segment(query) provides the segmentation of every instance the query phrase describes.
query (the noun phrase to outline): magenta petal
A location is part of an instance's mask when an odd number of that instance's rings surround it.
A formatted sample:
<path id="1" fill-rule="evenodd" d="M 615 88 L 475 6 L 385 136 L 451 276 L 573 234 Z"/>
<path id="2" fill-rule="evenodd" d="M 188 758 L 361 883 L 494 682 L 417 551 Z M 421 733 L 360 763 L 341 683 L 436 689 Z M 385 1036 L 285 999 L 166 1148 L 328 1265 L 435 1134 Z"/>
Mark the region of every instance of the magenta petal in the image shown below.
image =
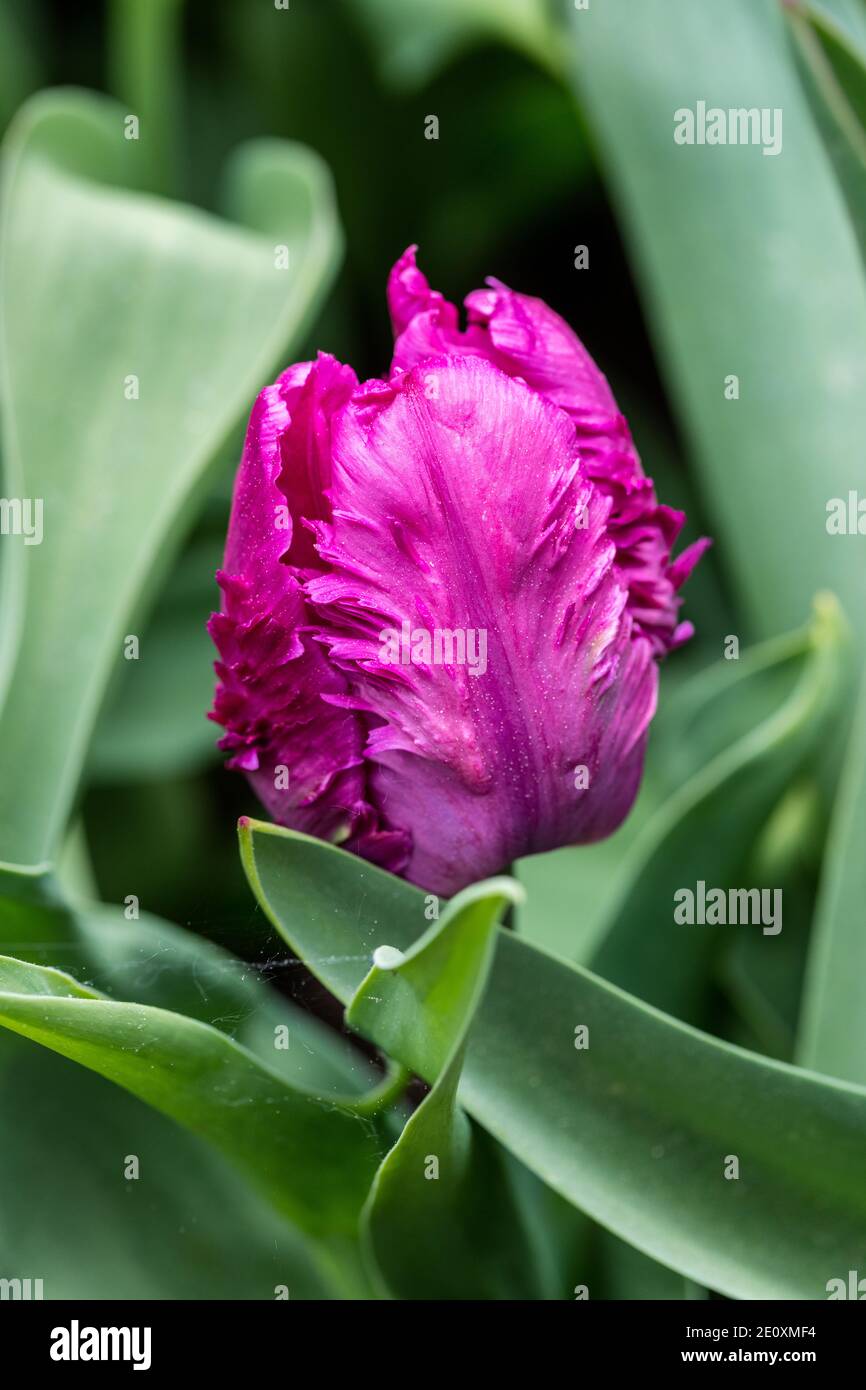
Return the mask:
<path id="1" fill-rule="evenodd" d="M 598 838 L 616 829 L 635 797 L 657 690 L 657 658 L 690 638 L 692 624 L 679 621 L 679 589 L 705 548 L 703 540 L 671 559 L 685 516 L 658 502 L 609 387 L 578 338 L 546 305 L 494 282 L 467 297 L 468 327 L 462 329 L 456 307 L 430 288 L 410 248 L 393 269 L 387 292 L 396 339 L 392 377 L 358 384 L 353 372 L 327 355 L 293 366 L 261 394 L 253 410 L 235 492 L 222 584 L 222 610 L 209 625 L 220 656 L 213 718 L 225 728 L 222 745 L 277 821 L 333 841 L 437 893 L 447 894 L 527 853 Z"/>
<path id="2" fill-rule="evenodd" d="M 499 281 L 490 279 L 486 288 L 469 294 L 465 301 L 470 324 L 481 325 L 486 329 L 491 352 L 508 374 L 521 376 L 533 387 L 569 413 L 582 428 L 595 433 L 610 429 L 613 423 L 622 419 L 607 380 L 569 325 L 542 300 L 513 292 Z"/>
<path id="3" fill-rule="evenodd" d="M 365 797 L 366 770 L 363 762 L 364 724 L 350 711 L 326 699 L 346 693 L 346 681 L 310 634 L 306 600 L 298 579 L 281 559 L 291 535 L 285 497 L 275 482 L 283 466 L 279 440 L 290 426 L 289 403 L 295 404 L 315 369 L 302 363 L 260 394 L 253 408 L 236 485 L 226 552 L 226 570 L 218 575 L 223 594 L 222 611 L 211 618 L 208 628 L 221 656 L 216 665 L 219 682 L 211 717 L 227 730 L 219 745 L 230 754 L 229 765 L 246 772 L 260 800 L 276 821 L 327 839 L 351 839 L 355 848 L 398 872 L 407 859 L 406 835 L 384 832 L 380 818 Z"/>
<path id="4" fill-rule="evenodd" d="M 416 261 L 417 245 L 412 245 L 403 254 L 393 267 L 390 273 L 386 292 L 390 317 L 395 338 L 399 336 L 417 315 L 445 302 L 441 293 L 431 291 L 428 281 L 418 267 Z M 448 309 L 456 316 L 454 305 L 446 305 Z"/>
<path id="5" fill-rule="evenodd" d="M 304 523 L 327 517 L 330 513 L 327 491 L 330 485 L 330 431 L 332 417 L 349 398 L 358 383 L 354 371 L 327 354 L 320 353 L 295 391 L 291 405 L 291 419 L 286 421 L 278 442 L 282 466 L 276 483 L 285 497 L 293 523 L 290 543 L 285 557 L 290 564 L 303 568 L 317 563 L 310 530 Z"/>
<path id="6" fill-rule="evenodd" d="M 460 331 L 456 307 L 430 288 L 415 259 L 416 247 L 410 247 L 392 269 L 388 292 L 395 337 L 393 369 L 406 370 L 441 351 L 485 356 L 510 375 L 521 377 L 529 385 L 568 412 L 575 424 L 584 457 L 621 482 L 641 475 L 639 461 L 625 421 L 619 411 L 606 379 L 569 325 L 541 300 L 516 293 L 492 278 L 485 289 L 470 292 L 465 301 L 469 319 L 467 331 Z"/>
<path id="7" fill-rule="evenodd" d="M 629 591 L 629 610 L 659 656 L 686 639 L 678 626 L 677 569 L 669 572 L 670 551 L 680 527 L 670 528 L 670 509 L 658 507 L 651 479 L 645 477 L 627 423 L 619 410 L 607 380 L 570 326 L 541 300 L 514 292 L 495 279 L 467 296 L 468 328 L 461 332 L 456 309 L 431 288 L 415 262 L 415 247 L 410 247 L 395 265 L 388 286 L 395 333 L 394 369 L 407 370 L 435 353 L 481 355 L 511 376 L 517 377 L 565 411 L 573 423 L 584 472 L 613 500 L 609 531 L 617 550 L 617 563 Z"/>
<path id="8" fill-rule="evenodd" d="M 224 568 L 229 573 L 244 572 L 261 587 L 261 604 L 266 607 L 269 589 L 282 590 L 282 577 L 275 567 L 291 538 L 285 524 L 278 530 L 278 507 L 282 504 L 284 518 L 285 502 L 273 487 L 274 470 L 279 458 L 279 435 L 286 429 L 290 416 L 282 379 L 268 386 L 257 397 L 250 416 L 241 464 L 236 478 L 230 523 L 224 558 Z M 310 364 L 298 364 L 305 376 Z"/>
<path id="9" fill-rule="evenodd" d="M 389 278 L 387 293 L 390 314 L 395 338 L 392 373 L 409 369 L 429 357 L 444 353 L 470 353 L 489 357 L 486 335 L 482 330 L 472 329 L 465 332 L 460 329 L 458 309 L 438 292 L 431 290 L 426 278 L 417 266 L 415 255 L 417 248 L 412 245 L 393 267 Z"/>
<path id="10" fill-rule="evenodd" d="M 369 398 L 351 402 L 333 424 L 332 521 L 316 524 L 317 548 L 324 571 L 305 584 L 333 664 L 348 675 L 356 705 L 366 711 L 371 730 L 365 756 L 374 764 L 373 798 L 392 824 L 409 831 L 413 845 L 406 876 L 444 895 L 526 853 L 609 833 L 628 811 L 638 784 L 646 730 L 655 705 L 656 671 L 649 643 L 635 637 L 606 524 L 611 504 L 580 469 L 573 431 L 564 413 L 478 356 L 427 360 Z M 402 633 L 463 633 L 468 650 L 475 642 L 475 669 L 454 650 L 448 665 L 417 649 L 421 663 L 394 664 L 383 654 L 387 630 Z M 486 670 L 479 658 L 484 633 Z"/>
<path id="11" fill-rule="evenodd" d="M 670 565 L 668 571 L 668 576 L 674 589 L 678 590 L 689 576 L 706 550 L 713 544 L 709 538 L 701 538 L 685 549 Z"/>

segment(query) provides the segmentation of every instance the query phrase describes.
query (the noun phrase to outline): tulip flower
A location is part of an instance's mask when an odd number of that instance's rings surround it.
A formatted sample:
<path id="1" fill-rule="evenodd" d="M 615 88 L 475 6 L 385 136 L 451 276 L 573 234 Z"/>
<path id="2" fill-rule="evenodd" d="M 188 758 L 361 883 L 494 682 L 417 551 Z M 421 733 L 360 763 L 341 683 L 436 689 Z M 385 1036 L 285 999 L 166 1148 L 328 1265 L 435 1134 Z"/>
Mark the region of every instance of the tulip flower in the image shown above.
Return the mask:
<path id="1" fill-rule="evenodd" d="M 659 503 L 605 378 L 570 327 L 542 301 L 513 292 L 495 280 L 467 297 L 465 329 L 454 306 L 431 290 L 409 249 L 391 272 L 388 293 L 396 349 L 388 378 L 359 383 L 353 371 L 326 354 L 289 368 L 254 403 L 236 486 L 221 583 L 222 611 L 211 618 L 219 684 L 211 717 L 226 729 L 220 742 L 276 822 L 333 841 L 437 894 L 449 894 L 526 854 L 602 838 L 619 826 L 636 796 L 657 693 L 659 660 L 692 635 L 691 624 L 680 621 L 678 591 L 708 542 L 701 541 L 670 559 L 685 516 Z"/>

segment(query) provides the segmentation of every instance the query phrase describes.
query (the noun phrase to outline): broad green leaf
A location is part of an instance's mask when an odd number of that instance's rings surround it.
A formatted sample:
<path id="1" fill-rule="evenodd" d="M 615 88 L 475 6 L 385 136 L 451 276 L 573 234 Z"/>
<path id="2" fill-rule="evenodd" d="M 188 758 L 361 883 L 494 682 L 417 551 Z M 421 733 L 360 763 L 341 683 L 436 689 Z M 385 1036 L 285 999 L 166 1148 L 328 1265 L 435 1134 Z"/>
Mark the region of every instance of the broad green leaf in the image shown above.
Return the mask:
<path id="1" fill-rule="evenodd" d="M 828 111 L 859 161 L 866 169 L 866 91 L 864 87 L 864 69 L 866 50 L 866 12 L 861 0 L 787 0 L 785 14 L 799 43 L 805 60 Z"/>
<path id="2" fill-rule="evenodd" d="M 841 687 L 848 639 L 832 602 L 823 599 L 810 626 L 743 652 L 736 660 L 724 659 L 681 683 L 662 700 L 651 731 L 644 783 L 635 808 L 615 836 L 597 845 L 565 849 L 520 861 L 517 874 L 529 891 L 529 907 L 520 914 L 521 934 L 586 965 L 605 956 L 598 970 L 662 1007 L 682 1006 L 681 983 L 690 995 L 706 974 L 672 922 L 672 891 L 711 874 L 714 885 L 741 884 L 739 874 L 759 828 L 785 785 L 820 738 Z M 711 943 L 699 939 L 697 956 Z"/>
<path id="3" fill-rule="evenodd" d="M 866 1085 L 866 869 L 866 689 L 864 685 L 830 830 L 807 978 L 798 1054 L 803 1066 Z"/>
<path id="4" fill-rule="evenodd" d="M 607 0 L 570 16 L 575 85 L 598 137 L 601 161 L 634 254 L 651 330 L 698 467 L 714 530 L 745 604 L 749 629 L 765 637 L 795 624 L 818 589 L 832 589 L 853 619 L 862 602 L 862 559 L 857 537 L 827 534 L 827 501 L 862 485 L 861 443 L 866 431 L 866 282 L 848 210 L 814 124 L 794 63 L 778 0 L 726 0 L 723 19 L 714 0 Z M 782 152 L 765 156 L 758 145 L 685 145 L 674 142 L 675 113 L 702 100 L 710 107 L 782 111 Z M 725 399 L 726 377 L 739 377 L 739 399 Z M 856 637 L 862 653 L 866 631 L 860 624 Z"/>
<path id="5" fill-rule="evenodd" d="M 851 42 L 866 44 L 866 13 L 862 0 L 786 0 L 786 6 L 793 16 L 806 9 L 818 20 L 824 21 L 829 27 L 834 26 L 849 38 Z"/>
<path id="6" fill-rule="evenodd" d="M 860 0 L 790 0 L 785 9 L 797 47 L 805 85 L 817 122 L 847 201 L 862 253 L 866 256 L 866 56 L 866 13 Z"/>
<path id="7" fill-rule="evenodd" d="M 91 861 L 88 840 L 83 822 L 80 818 L 71 822 L 63 843 L 55 868 L 56 877 L 62 891 L 74 900 L 86 899 L 92 901 L 98 897 L 98 888 Z"/>
<path id="8" fill-rule="evenodd" d="M 862 171 L 866 173 L 866 36 L 866 12 L 860 0 L 792 0 L 788 0 L 784 12 L 800 44 L 802 53 L 829 114 L 837 124 L 839 131 L 860 163 Z"/>
<path id="9" fill-rule="evenodd" d="M 0 1114 L 6 1139 L 0 1154 L 0 1241 L 8 1267 L 39 1270 L 49 1297 L 232 1297 L 271 1298 L 277 1285 L 287 1285 L 292 1299 L 364 1292 L 354 1281 L 352 1249 L 343 1249 L 339 1269 L 318 1243 L 307 1248 L 261 1196 L 209 1146 L 154 1110 L 70 1062 L 9 1033 L 0 1042 Z M 265 982 L 289 963 L 273 961 L 260 973 L 200 938 L 143 913 L 139 920 L 127 920 L 120 910 L 101 904 L 67 906 L 51 879 L 8 872 L 0 876 L 0 949 L 57 961 L 110 994 L 190 1015 L 227 1033 L 291 1083 L 324 1096 L 369 1098 L 376 1074 L 344 1040 L 271 990 Z M 131 1154 L 140 1158 L 140 1178 L 124 1178 L 124 1159 Z M 27 1216 L 28 1204 L 41 1210 L 40 1223 Z M 92 1257 L 82 1262 L 79 1253 L 85 1243 Z"/>
<path id="10" fill-rule="evenodd" d="M 324 1096 L 352 1097 L 364 1105 L 377 1081 L 377 1073 L 349 1042 L 274 991 L 267 982 L 298 963 L 282 958 L 254 968 L 204 939 L 145 912 L 129 921 L 124 910 L 100 903 L 65 901 L 52 877 L 0 874 L 0 950 L 38 965 L 60 960 L 69 972 L 111 997 L 179 1013 L 219 1029 L 291 1083 Z"/>
<path id="11" fill-rule="evenodd" d="M 115 1082 L 215 1146 L 264 1191 L 279 1211 L 310 1234 L 352 1236 L 381 1152 L 378 1127 L 344 1105 L 291 1087 L 247 1050 L 221 1032 L 194 1019 L 154 1007 L 114 1002 L 60 971 L 0 956 L 0 1023 Z"/>
<path id="12" fill-rule="evenodd" d="M 681 748 L 702 728 L 698 741 L 708 759 L 676 788 L 637 837 L 617 875 L 619 898 L 587 964 L 610 981 L 689 1022 L 705 1023 L 712 960 L 732 932 L 762 932 L 761 925 L 722 926 L 684 925 L 674 920 L 675 894 L 703 882 L 708 889 L 750 887 L 748 857 L 763 825 L 806 761 L 820 747 L 845 688 L 846 633 L 836 605 L 828 600 L 820 605 L 793 658 L 789 639 L 767 644 L 741 663 L 727 662 L 701 680 L 705 697 L 711 690 L 716 697 L 697 701 L 693 690 L 680 691 L 678 729 Z M 715 749 L 726 734 L 733 734 L 730 744 Z M 794 676 L 787 699 L 778 697 Z"/>
<path id="13" fill-rule="evenodd" d="M 289 1082 L 324 1097 L 351 1098 L 364 1107 L 381 1077 L 358 1050 L 311 1014 L 281 996 L 270 985 L 282 972 L 297 970 L 297 962 L 282 957 L 254 968 L 196 935 L 149 915 L 134 923 L 127 922 L 116 909 L 94 904 L 75 910 L 76 928 L 92 964 L 93 983 L 113 998 L 150 1004 L 195 1018 L 224 1032 Z"/>
<path id="14" fill-rule="evenodd" d="M 0 1039 L 0 1112 L 4 1136 L 0 1151 L 0 1243 L 3 1276 L 41 1277 L 45 1299 L 273 1299 L 278 1285 L 286 1285 L 292 1299 L 338 1297 L 343 1290 L 323 1274 L 314 1248 L 304 1242 L 212 1147 L 92 1072 L 8 1033 Z M 138 1177 L 130 1177 L 130 1157 L 138 1160 Z"/>
<path id="15" fill-rule="evenodd" d="M 858 1265 L 866 1239 L 866 1193 L 861 1176 L 866 1132 L 866 1090 L 745 1052 L 682 1024 L 591 974 L 508 933 L 500 931 L 492 976 L 470 1034 L 459 1098 L 476 1120 L 553 1189 L 642 1252 L 704 1286 L 740 1298 L 823 1298 L 827 1281 Z M 242 856 L 262 908 L 324 983 L 346 1001 L 368 973 L 371 951 L 382 943 L 406 951 L 424 930 L 424 893 L 329 845 L 276 828 L 245 821 L 241 826 Z M 730 1155 L 739 1158 L 740 1179 L 723 1176 Z"/>
<path id="16" fill-rule="evenodd" d="M 484 989 L 491 966 L 497 925 L 509 906 L 520 904 L 524 895 L 515 880 L 500 877 L 468 888 L 451 900 L 442 917 L 405 953 L 385 945 L 375 951 L 372 967 L 352 999 L 346 1015 L 348 1024 L 389 1052 L 403 1057 L 407 1066 L 454 1093 L 462 1059 L 463 1044 Z"/>
<path id="17" fill-rule="evenodd" d="M 456 1099 L 466 1037 L 490 972 L 497 924 L 508 904 L 519 902 L 523 896 L 514 880 L 500 878 L 469 888 L 452 900 L 441 919 L 405 954 L 382 947 L 347 1011 L 347 1023 L 433 1082 L 432 1089 L 412 1116 L 376 1175 L 364 1213 L 364 1228 L 371 1259 L 394 1297 L 438 1299 L 542 1298 L 537 1271 L 504 1151 L 467 1117 Z"/>
<path id="18" fill-rule="evenodd" d="M 240 151 L 228 169 L 226 201 L 233 223 L 134 191 L 142 172 L 135 141 L 124 139 L 123 107 L 82 92 L 53 92 L 35 98 L 20 114 L 7 136 L 0 292 L 3 298 L 2 359 L 5 495 L 42 501 L 43 544 L 25 545 L 23 535 L 4 539 L 0 696 L 10 680 L 0 716 L 0 858 L 31 865 L 52 857 L 64 827 L 95 718 L 110 677 L 124 666 L 124 637 L 141 635 L 143 611 L 171 557 L 219 448 L 302 331 L 333 272 L 340 244 L 328 175 L 314 155 L 300 147 L 265 140 Z M 281 269 L 277 246 L 287 247 L 289 269 Z"/>
<path id="19" fill-rule="evenodd" d="M 612 920 L 622 895 L 621 868 L 668 798 L 693 777 L 730 742 L 745 735 L 753 727 L 755 711 L 743 699 L 742 678 L 755 673 L 762 678 L 765 664 L 783 665 L 802 654 L 804 641 L 799 633 L 776 644 L 763 644 L 756 669 L 756 653 L 749 653 L 733 666 L 725 660 L 685 680 L 671 691 L 669 670 L 662 669 L 659 707 L 651 729 L 644 774 L 638 797 L 624 823 L 613 835 L 596 844 L 564 848 L 519 860 L 515 872 L 528 891 L 528 902 L 520 911 L 520 935 L 581 963 L 588 963 Z M 769 686 L 764 697 L 781 701 L 789 691 L 783 681 L 778 691 Z"/>

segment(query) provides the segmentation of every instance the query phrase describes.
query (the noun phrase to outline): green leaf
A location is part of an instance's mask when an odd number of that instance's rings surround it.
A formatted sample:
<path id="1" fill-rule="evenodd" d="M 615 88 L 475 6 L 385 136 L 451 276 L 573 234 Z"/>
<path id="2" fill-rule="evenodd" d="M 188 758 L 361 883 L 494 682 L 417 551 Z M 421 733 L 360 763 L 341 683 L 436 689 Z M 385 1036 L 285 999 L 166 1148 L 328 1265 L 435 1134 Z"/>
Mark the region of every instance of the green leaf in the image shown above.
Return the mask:
<path id="1" fill-rule="evenodd" d="M 140 634 L 143 611 L 172 555 L 219 448 L 304 328 L 331 277 L 339 249 L 339 235 L 327 173 L 310 151 L 277 142 L 259 142 L 237 153 L 228 171 L 226 203 L 234 223 L 134 191 L 144 172 L 135 140 L 124 140 L 123 107 L 82 92 L 52 92 L 35 98 L 19 115 L 7 138 L 0 289 L 4 303 L 2 336 L 5 496 L 42 500 L 44 543 L 28 545 L 17 535 L 3 545 L 0 700 L 9 681 L 0 719 L 0 858 L 29 865 L 51 858 L 62 835 L 95 718 L 111 675 L 124 667 L 124 637 Z M 277 269 L 275 246 L 289 247 L 289 270 Z M 128 380 L 137 377 L 139 399 L 127 399 Z"/>
<path id="2" fill-rule="evenodd" d="M 762 827 L 804 763 L 819 748 L 845 689 L 847 634 L 834 601 L 820 603 L 814 621 L 801 635 L 766 644 L 737 662 L 725 661 L 681 692 L 669 714 L 668 731 L 676 726 L 681 748 L 701 748 L 707 760 L 673 792 L 647 824 L 618 871 L 619 899 L 588 963 L 598 974 L 690 1023 L 705 1021 L 712 961 L 732 927 L 684 926 L 674 921 L 675 892 L 704 881 L 710 889 L 748 885 L 748 857 Z M 787 698 L 778 698 L 790 682 Z M 718 746 L 727 734 L 731 744 Z"/>
<path id="3" fill-rule="evenodd" d="M 852 221 L 860 243 L 862 255 L 866 255 L 866 56 L 866 14 L 859 0 L 823 0 L 805 3 L 801 0 L 788 0 L 785 12 L 797 45 L 805 85 L 819 129 L 847 200 Z"/>
<path id="4" fill-rule="evenodd" d="M 645 779 L 636 806 L 616 835 L 597 845 L 569 848 L 520 861 L 517 874 L 529 891 L 529 908 L 520 913 L 521 934 L 594 969 L 659 1006 L 699 1018 L 712 932 L 687 940 L 672 919 L 673 891 L 712 872 L 714 886 L 741 885 L 754 839 L 782 791 L 820 739 L 843 690 L 848 638 L 833 601 L 824 599 L 807 628 L 744 652 L 737 660 L 724 659 L 681 683 L 660 705 L 650 736 Z"/>
<path id="5" fill-rule="evenodd" d="M 521 935 L 583 964 L 588 964 L 617 912 L 623 893 L 621 868 L 633 855 L 636 842 L 645 840 L 647 828 L 658 816 L 665 803 L 730 745 L 743 738 L 789 696 L 793 682 L 787 673 L 805 652 L 804 634 L 800 632 L 748 653 L 734 663 L 724 660 L 672 686 L 670 668 L 662 668 L 659 708 L 652 725 L 643 779 L 636 803 L 619 830 L 595 845 L 572 846 L 519 860 L 516 874 L 528 891 L 528 902 L 519 915 Z M 742 698 L 751 683 L 758 686 L 759 700 Z"/>
<path id="6" fill-rule="evenodd" d="M 42 1278 L 45 1299 L 274 1299 L 276 1286 L 287 1285 L 292 1299 L 337 1297 L 340 1291 L 323 1273 L 316 1253 L 212 1147 L 95 1074 L 9 1033 L 0 1039 L 0 1110 L 4 1137 L 0 1150 L 0 1238 L 4 1273 Z M 127 1177 L 130 1157 L 138 1158 L 138 1178 Z"/>
<path id="7" fill-rule="evenodd" d="M 250 1053 L 221 1032 L 194 1019 L 149 1006 L 114 1002 L 60 971 L 0 956 L 0 1023 L 115 1082 L 214 1145 L 261 1188 L 281 1212 L 307 1232 L 318 1235 L 352 1235 L 380 1155 L 381 1143 L 376 1126 L 343 1105 L 292 1088 Z"/>
<path id="8" fill-rule="evenodd" d="M 592 975 L 508 933 L 500 931 L 492 976 L 470 1034 L 459 1098 L 476 1120 L 554 1190 L 653 1259 L 706 1287 L 737 1298 L 822 1298 L 827 1280 L 858 1264 L 866 1239 L 866 1195 L 862 1181 L 862 1156 L 866 1133 L 866 1091 L 736 1049 L 667 1016 Z M 365 977 L 374 947 L 384 943 L 406 951 L 424 930 L 424 893 L 329 845 L 274 827 L 244 821 L 241 826 L 242 856 L 259 903 L 327 987 L 347 1001 Z M 728 1155 L 739 1157 L 740 1180 L 724 1179 Z M 588 1028 L 589 1047 L 575 1047 L 580 1026 Z"/>
<path id="9" fill-rule="evenodd" d="M 781 6 L 766 0 L 727 0 L 722 23 L 716 0 L 609 0 L 571 15 L 574 79 L 599 143 L 601 160 L 636 262 L 651 330 L 700 473 L 716 536 L 722 544 L 753 632 L 768 637 L 795 624 L 818 589 L 833 589 L 852 618 L 862 603 L 862 559 L 855 539 L 828 535 L 826 503 L 862 483 L 861 446 L 866 420 L 866 281 L 848 211 L 812 118 L 792 57 Z M 756 145 L 717 147 L 674 143 L 675 113 L 701 99 L 710 107 L 782 110 L 782 153 L 766 157 Z M 739 400 L 725 399 L 725 378 L 739 376 Z M 856 641 L 863 652 L 866 630 L 860 623 Z"/>
<path id="10" fill-rule="evenodd" d="M 454 1091 L 462 1060 L 462 1047 L 489 974 L 493 953 L 495 929 L 508 906 L 520 904 L 524 895 L 515 880 L 504 878 L 489 880 L 462 891 L 448 905 L 443 916 L 405 953 L 384 944 L 375 951 L 372 967 L 352 999 L 346 1015 L 348 1024 L 386 1050 L 402 1057 L 406 1065 L 433 1082 L 454 1082 Z"/>
<path id="11" fill-rule="evenodd" d="M 204 939 L 147 913 L 131 919 L 117 907 L 92 902 L 67 903 L 50 875 L 30 876 L 8 871 L 0 875 L 0 949 L 39 966 L 60 959 L 68 971 L 111 997 L 179 1013 L 213 1026 L 254 1054 L 263 1064 L 302 1089 L 366 1105 L 378 1075 L 354 1046 L 271 988 L 269 981 L 298 963 L 279 959 L 254 968 Z M 286 1046 L 276 1046 L 277 1030 Z"/>
<path id="12" fill-rule="evenodd" d="M 466 1038 L 489 974 L 497 924 L 507 906 L 523 899 L 516 881 L 502 878 L 467 889 L 451 902 L 442 918 L 406 954 L 380 947 L 373 967 L 352 1000 L 346 1016 L 350 1025 L 435 1083 L 377 1172 L 363 1217 L 370 1258 L 394 1297 L 438 1299 L 539 1298 L 536 1266 L 503 1151 L 467 1117 L 456 1100 Z"/>
<path id="13" fill-rule="evenodd" d="M 46 1282 L 46 1297 L 273 1297 L 276 1284 L 287 1285 L 292 1297 L 332 1297 L 352 1275 L 352 1248 L 342 1248 L 339 1268 L 319 1244 L 308 1247 L 211 1145 L 74 1063 L 8 1034 L 0 1046 L 0 1117 L 6 1138 L 0 1154 L 0 1230 L 5 1257 L 15 1269 L 37 1269 Z M 147 914 L 128 921 L 120 910 L 101 904 L 66 905 L 51 878 L 0 872 L 0 943 L 5 951 L 63 960 L 67 967 L 111 995 L 181 1012 L 221 1029 L 294 1086 L 369 1108 L 377 1074 L 344 1039 L 272 991 L 266 982 L 289 963 L 270 962 L 261 970 L 246 965 L 204 940 Z M 128 1153 L 140 1158 L 140 1178 L 127 1182 L 122 1169 Z M 30 1193 L 43 1218 L 36 1224 L 26 1215 Z M 82 1264 L 79 1253 L 85 1242 L 95 1257 Z M 275 1047 L 277 1027 L 289 1043 L 286 1049 Z M 366 1290 L 350 1282 L 349 1293 Z"/>
<path id="14" fill-rule="evenodd" d="M 787 0 L 785 14 L 801 46 L 801 51 L 829 113 L 838 124 L 839 130 L 866 172 L 866 72 L 864 68 L 864 50 L 866 46 L 866 15 L 860 0 L 791 0 Z"/>
<path id="15" fill-rule="evenodd" d="M 864 685 L 830 830 L 806 983 L 798 1056 L 803 1066 L 866 1085 L 866 932 L 864 928 L 864 906 L 866 895 L 866 691 Z"/>

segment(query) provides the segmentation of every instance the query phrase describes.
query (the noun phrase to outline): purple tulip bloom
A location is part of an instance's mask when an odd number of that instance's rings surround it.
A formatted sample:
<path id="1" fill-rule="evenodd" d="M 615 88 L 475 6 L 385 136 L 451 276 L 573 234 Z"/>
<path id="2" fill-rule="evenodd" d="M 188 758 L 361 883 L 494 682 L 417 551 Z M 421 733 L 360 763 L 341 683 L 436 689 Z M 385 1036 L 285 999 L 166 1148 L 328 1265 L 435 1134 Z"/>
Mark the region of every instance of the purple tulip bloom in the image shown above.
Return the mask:
<path id="1" fill-rule="evenodd" d="M 430 289 L 410 248 L 393 269 L 387 290 L 396 343 L 390 377 L 359 384 L 352 370 L 327 355 L 292 367 L 260 394 L 252 412 L 236 487 L 221 584 L 224 602 L 208 626 L 220 654 L 213 718 L 227 730 L 220 742 L 276 821 L 336 842 L 436 893 L 449 894 L 526 854 L 606 837 L 622 822 L 636 795 L 657 692 L 657 660 L 693 633 L 678 617 L 678 590 L 708 543 L 701 540 L 670 561 L 685 515 L 659 504 L 605 378 L 567 324 L 541 301 L 514 293 L 496 281 L 467 297 L 468 327 L 461 329 L 456 308 Z"/>

